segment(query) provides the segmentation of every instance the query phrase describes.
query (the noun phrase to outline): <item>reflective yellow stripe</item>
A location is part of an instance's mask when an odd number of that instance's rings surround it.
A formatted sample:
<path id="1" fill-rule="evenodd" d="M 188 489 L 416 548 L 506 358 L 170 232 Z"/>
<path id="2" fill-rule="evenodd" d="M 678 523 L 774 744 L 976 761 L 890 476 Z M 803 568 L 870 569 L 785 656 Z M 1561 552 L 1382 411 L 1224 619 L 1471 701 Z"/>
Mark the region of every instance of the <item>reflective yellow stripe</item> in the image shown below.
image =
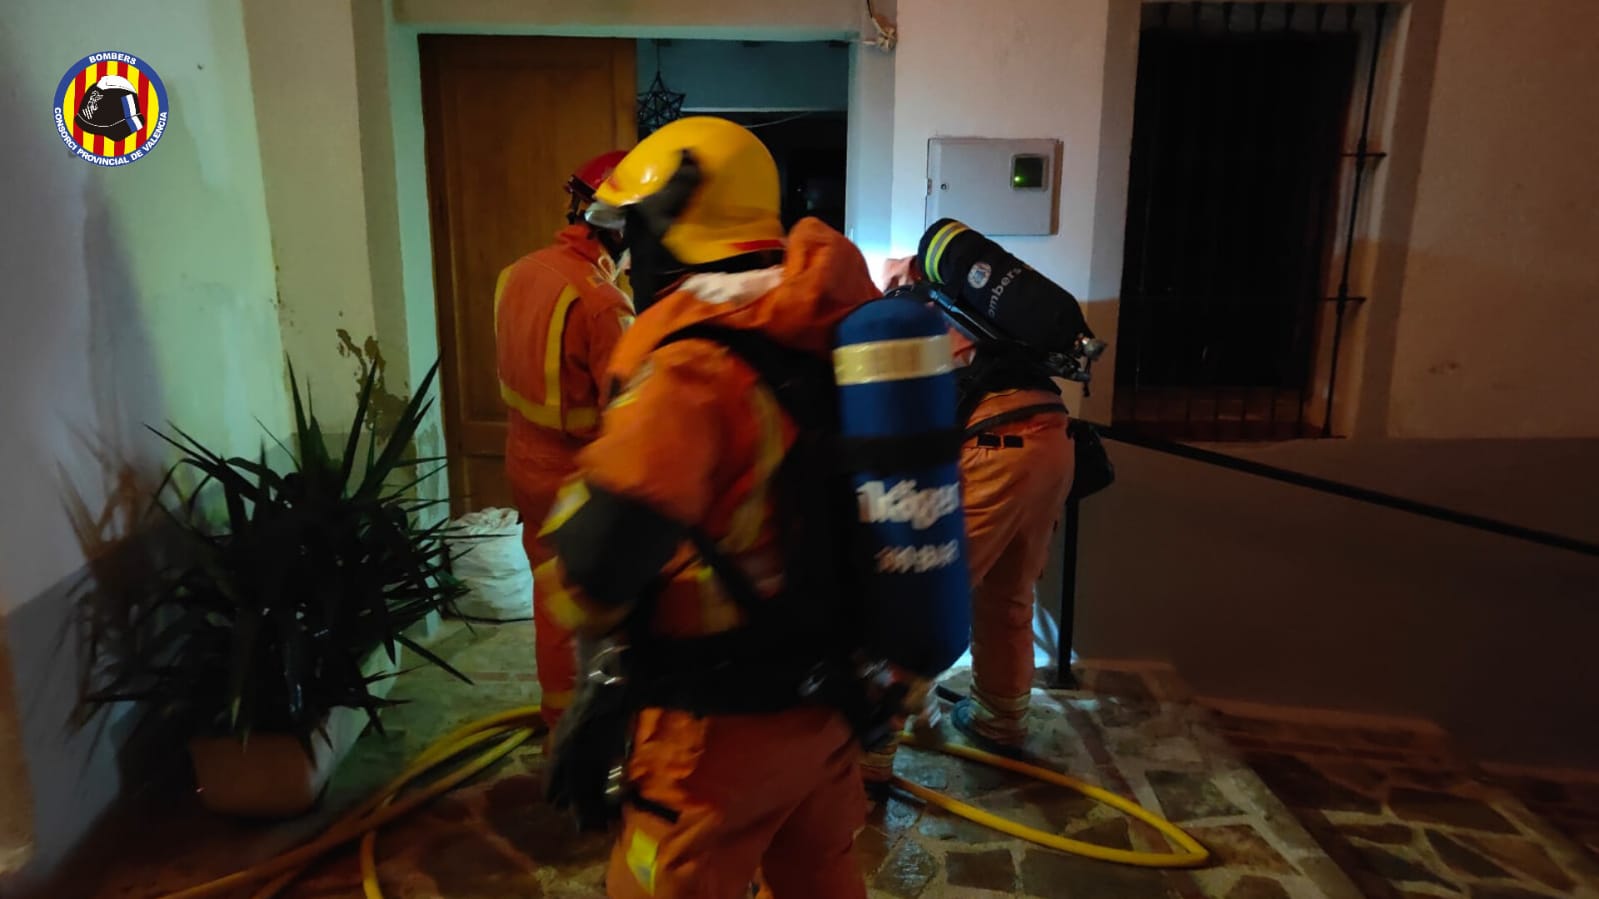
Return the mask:
<path id="1" fill-rule="evenodd" d="M 549 691 L 544 693 L 541 698 L 541 705 L 544 709 L 555 710 L 564 710 L 570 707 L 574 698 L 574 691 Z"/>
<path id="2" fill-rule="evenodd" d="M 620 393 L 613 397 L 607 408 L 621 408 L 634 402 L 643 385 L 653 373 L 653 364 L 647 357 L 635 373 L 626 380 Z"/>
<path id="3" fill-rule="evenodd" d="M 148 93 L 149 109 L 143 111 L 146 117 L 145 121 L 150 132 L 153 133 L 155 125 L 159 123 L 159 118 L 162 111 L 160 94 L 152 88 Z"/>
<path id="4" fill-rule="evenodd" d="M 509 279 L 511 268 L 508 266 L 499 273 L 493 295 L 493 325 L 494 333 L 498 338 L 499 328 L 499 312 L 504 293 L 505 287 Z"/>
<path id="5" fill-rule="evenodd" d="M 942 283 L 944 279 L 940 276 L 939 271 L 942 255 L 955 236 L 969 229 L 959 222 L 950 222 L 938 231 L 930 243 L 925 268 L 925 273 L 935 281 Z"/>
<path id="6" fill-rule="evenodd" d="M 535 569 L 535 603 L 541 605 L 545 613 L 561 627 L 570 630 L 576 629 L 586 621 L 587 615 L 574 599 L 559 576 L 558 559 L 551 559 Z"/>
<path id="7" fill-rule="evenodd" d="M 653 896 L 655 892 L 656 870 L 658 847 L 658 841 L 647 835 L 641 830 L 634 830 L 625 854 L 626 865 L 646 894 Z"/>
<path id="8" fill-rule="evenodd" d="M 636 392 L 629 391 L 625 391 L 610 402 L 609 408 L 618 409 L 632 404 L 637 398 Z"/>
<path id="9" fill-rule="evenodd" d="M 832 353 L 836 384 L 844 386 L 926 377 L 953 371 L 952 345 L 947 333 L 932 336 L 869 342 L 839 347 Z"/>
<path id="10" fill-rule="evenodd" d="M 552 406 L 533 402 L 522 396 L 505 383 L 501 382 L 501 397 L 505 404 L 531 423 L 554 430 L 571 431 L 590 430 L 597 426 L 600 414 L 598 408 L 578 407 L 565 410 L 564 419 L 559 403 Z"/>
<path id="11" fill-rule="evenodd" d="M 71 135 L 74 125 L 75 115 L 78 108 L 78 96 L 77 92 L 78 78 L 74 77 L 69 82 L 62 103 L 63 117 Z"/>
<path id="12" fill-rule="evenodd" d="M 563 586 L 555 590 L 549 598 L 548 610 L 550 616 L 558 625 L 568 630 L 575 630 L 587 620 L 588 616 L 583 610 L 573 599 L 570 593 Z"/>
<path id="13" fill-rule="evenodd" d="M 728 536 L 723 542 L 725 550 L 735 553 L 747 551 L 757 541 L 765 518 L 767 486 L 771 477 L 782 460 L 784 451 L 780 413 L 775 398 L 767 387 L 759 384 L 751 395 L 752 413 L 759 429 L 759 435 L 753 469 L 753 481 L 749 496 L 734 512 L 730 519 Z"/>
<path id="14" fill-rule="evenodd" d="M 727 615 L 717 615 L 719 597 L 714 573 L 707 565 L 697 564 L 690 567 L 689 574 L 695 583 L 699 609 L 700 627 L 703 633 L 715 633 L 725 628 L 722 621 Z"/>
<path id="15" fill-rule="evenodd" d="M 545 390 L 545 406 L 559 409 L 562 399 L 560 375 L 564 352 L 564 333 L 567 317 L 571 307 L 580 296 L 576 286 L 568 284 L 558 297 L 546 337 L 544 364 Z"/>
<path id="16" fill-rule="evenodd" d="M 691 575 L 696 582 L 700 607 L 700 625 L 704 633 L 715 633 L 730 629 L 738 624 L 737 610 L 719 587 L 720 582 L 715 573 L 708 565 L 696 564 L 691 569 Z"/>
<path id="17" fill-rule="evenodd" d="M 598 425 L 599 409 L 586 407 L 563 409 L 560 375 L 564 352 L 564 331 L 571 306 L 581 297 L 576 287 L 568 284 L 558 297 L 547 331 L 544 358 L 545 397 L 542 403 L 531 400 L 502 380 L 500 386 L 502 400 L 526 420 L 541 427 L 563 431 L 591 430 Z M 511 268 L 501 271 L 495 290 L 495 330 L 498 337 L 499 308 Z"/>
<path id="18" fill-rule="evenodd" d="M 561 528 L 589 499 L 590 495 L 585 482 L 580 479 L 574 479 L 565 484 L 559 489 L 549 512 L 538 533 L 540 537 L 546 536 Z"/>

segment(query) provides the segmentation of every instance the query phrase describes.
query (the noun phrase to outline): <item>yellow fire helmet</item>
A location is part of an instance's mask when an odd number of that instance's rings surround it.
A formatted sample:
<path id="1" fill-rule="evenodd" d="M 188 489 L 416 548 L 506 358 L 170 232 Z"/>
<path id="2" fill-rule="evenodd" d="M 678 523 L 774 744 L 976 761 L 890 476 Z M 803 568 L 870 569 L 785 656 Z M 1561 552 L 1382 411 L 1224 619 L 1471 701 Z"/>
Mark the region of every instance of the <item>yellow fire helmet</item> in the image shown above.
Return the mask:
<path id="1" fill-rule="evenodd" d="M 628 209 L 634 210 L 664 247 L 684 264 L 695 266 L 763 250 L 780 250 L 783 246 L 779 178 L 775 162 L 763 143 L 750 130 L 722 118 L 704 116 L 679 119 L 650 134 L 622 159 L 595 192 L 595 201 L 588 211 L 588 220 L 599 227 L 620 228 Z"/>

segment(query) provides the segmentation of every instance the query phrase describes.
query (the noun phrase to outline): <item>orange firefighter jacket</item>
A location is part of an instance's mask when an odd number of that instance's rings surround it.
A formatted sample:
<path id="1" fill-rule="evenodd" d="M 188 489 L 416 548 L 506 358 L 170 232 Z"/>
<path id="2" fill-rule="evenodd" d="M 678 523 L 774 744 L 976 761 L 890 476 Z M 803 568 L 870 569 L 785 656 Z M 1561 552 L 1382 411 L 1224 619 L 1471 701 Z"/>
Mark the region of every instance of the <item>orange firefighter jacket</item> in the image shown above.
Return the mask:
<path id="1" fill-rule="evenodd" d="M 631 302 L 617 286 L 614 262 L 584 224 L 560 230 L 555 243 L 525 256 L 501 272 L 493 297 L 498 376 L 501 395 L 508 408 L 507 469 L 514 488 L 550 495 L 573 469 L 576 450 L 598 432 L 599 411 L 606 386 L 604 374 L 613 350 L 633 317 Z"/>
<path id="2" fill-rule="evenodd" d="M 782 586 L 782 567 L 767 483 L 795 438 L 795 426 L 754 372 L 723 347 L 692 339 L 655 348 L 670 333 L 697 322 L 759 331 L 777 342 L 827 357 L 835 325 L 857 307 L 879 295 L 859 250 L 841 235 L 817 220 L 805 219 L 790 232 L 784 266 L 755 272 L 692 275 L 679 290 L 650 307 L 624 336 L 611 362 L 611 372 L 624 390 L 605 411 L 599 436 L 578 454 L 579 475 L 560 495 L 543 530 L 552 534 L 585 504 L 589 485 L 643 504 L 668 519 L 703 530 L 769 597 Z M 665 568 L 669 578 L 651 625 L 656 637 L 702 637 L 744 624 L 740 609 L 686 545 Z M 615 620 L 623 610 L 597 606 L 568 583 L 557 600 L 567 623 L 578 627 L 590 617 Z"/>

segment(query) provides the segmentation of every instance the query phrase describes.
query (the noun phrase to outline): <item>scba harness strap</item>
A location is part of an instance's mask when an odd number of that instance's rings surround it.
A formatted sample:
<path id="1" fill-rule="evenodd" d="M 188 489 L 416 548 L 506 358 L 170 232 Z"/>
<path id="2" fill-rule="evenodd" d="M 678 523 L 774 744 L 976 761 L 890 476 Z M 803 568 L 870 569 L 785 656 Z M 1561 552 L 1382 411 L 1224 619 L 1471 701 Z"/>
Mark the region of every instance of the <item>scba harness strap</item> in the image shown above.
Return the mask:
<path id="1" fill-rule="evenodd" d="M 923 465 L 927 459 L 955 461 L 960 433 L 917 445 L 904 441 L 841 443 L 838 436 L 836 387 L 828 360 L 783 346 L 755 332 L 697 324 L 668 335 L 656 347 L 696 338 L 724 347 L 751 368 L 795 424 L 799 433 L 772 477 L 780 527 L 785 586 L 774 596 L 764 597 L 747 573 L 702 530 L 658 522 L 649 527 L 651 516 L 633 509 L 637 547 L 658 572 L 668 549 L 686 538 L 748 621 L 739 629 L 699 638 L 662 640 L 649 632 L 666 573 L 659 575 L 629 616 L 611 653 L 616 669 L 591 672 L 557 730 L 546 794 L 557 807 L 571 809 L 584 829 L 602 830 L 616 818 L 624 801 L 671 821 L 676 812 L 639 794 L 625 782 L 630 723 L 636 711 L 648 707 L 685 710 L 698 715 L 775 713 L 809 703 L 835 708 L 848 720 L 862 746 L 873 749 L 889 740 L 907 688 L 887 681 L 880 667 L 863 664 L 851 622 L 859 618 L 864 572 L 871 570 L 871 555 L 850 542 L 860 518 L 846 472 L 856 463 L 870 462 L 875 470 L 894 471 Z M 604 554 L 614 542 L 577 540 L 575 535 L 563 552 Z M 611 569 L 590 578 L 619 590 L 627 572 L 612 560 Z M 604 568 L 604 559 L 594 555 L 584 570 Z M 629 516 L 620 506 L 614 516 Z"/>
<path id="2" fill-rule="evenodd" d="M 1065 415 L 1069 412 L 1061 402 L 1032 404 L 982 419 L 967 426 L 962 435 L 966 439 L 982 435 L 987 431 L 1004 424 L 1028 420 L 1038 415 L 1056 413 Z"/>
<path id="3" fill-rule="evenodd" d="M 1027 357 L 1024 349 L 1018 346 L 998 343 L 984 343 L 977 346 L 976 357 L 961 373 L 958 384 L 959 397 L 955 421 L 964 428 L 963 442 L 978 433 L 968 423 L 983 399 L 990 394 L 1008 390 L 1028 389 L 1060 395 L 1060 390 L 1048 373 Z M 1063 408 L 1063 404 L 1051 404 L 1048 409 Z M 985 422 L 986 427 L 994 427 L 999 422 Z"/>
<path id="4" fill-rule="evenodd" d="M 957 422 L 968 422 L 983 398 L 992 393 L 1012 389 L 1036 389 L 1060 395 L 1061 391 L 1052 379 L 1030 364 L 1020 350 L 1013 347 L 979 346 L 979 356 L 961 380 Z M 1074 473 L 1069 499 L 1080 500 L 1108 488 L 1116 480 L 1114 467 L 1094 427 L 1081 419 L 1071 418 L 1066 430 L 1073 440 Z M 1018 447 L 1023 446 L 1023 438 L 1012 435 L 996 435 L 987 432 L 1001 425 L 1028 420 L 1038 415 L 1069 412 L 1061 401 L 1027 405 L 964 425 L 962 441 L 976 439 L 978 446 L 993 448 Z"/>
<path id="5" fill-rule="evenodd" d="M 881 741 L 892 712 L 883 706 L 898 699 L 869 696 L 862 684 L 851 621 L 859 612 L 860 572 L 870 569 L 869 555 L 857 558 L 850 527 L 857 519 L 854 495 L 844 478 L 850 470 L 900 471 L 957 459 L 961 434 L 957 431 L 930 439 L 843 440 L 838 436 L 836 387 L 828 360 L 785 346 L 753 331 L 699 323 L 671 333 L 656 346 L 699 339 L 725 348 L 750 368 L 792 419 L 800 432 L 774 476 L 778 515 L 784 557 L 785 585 L 775 596 L 764 597 L 743 569 L 702 530 L 690 528 L 686 535 L 729 596 L 744 613 L 748 624 L 736 630 L 701 638 L 662 641 L 640 633 L 634 645 L 642 705 L 684 709 L 700 714 L 755 714 L 775 712 L 807 703 L 827 704 L 844 712 L 865 744 Z"/>

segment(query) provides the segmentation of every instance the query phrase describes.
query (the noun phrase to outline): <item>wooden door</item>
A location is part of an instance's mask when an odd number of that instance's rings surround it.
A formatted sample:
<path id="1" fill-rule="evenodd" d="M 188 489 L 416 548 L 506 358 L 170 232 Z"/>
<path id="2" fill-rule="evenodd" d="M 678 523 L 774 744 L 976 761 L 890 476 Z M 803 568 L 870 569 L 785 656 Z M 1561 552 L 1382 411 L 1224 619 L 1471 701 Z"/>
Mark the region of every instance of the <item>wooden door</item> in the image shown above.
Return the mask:
<path id="1" fill-rule="evenodd" d="M 636 48 L 632 40 L 436 35 L 420 37 L 428 177 L 441 360 L 441 381 L 453 513 L 512 504 L 502 468 L 507 414 L 500 398 L 496 368 L 492 295 L 498 272 L 521 256 L 548 243 L 564 222 L 568 199 L 563 188 L 570 173 L 584 160 L 611 149 L 631 147 L 635 140 Z"/>

